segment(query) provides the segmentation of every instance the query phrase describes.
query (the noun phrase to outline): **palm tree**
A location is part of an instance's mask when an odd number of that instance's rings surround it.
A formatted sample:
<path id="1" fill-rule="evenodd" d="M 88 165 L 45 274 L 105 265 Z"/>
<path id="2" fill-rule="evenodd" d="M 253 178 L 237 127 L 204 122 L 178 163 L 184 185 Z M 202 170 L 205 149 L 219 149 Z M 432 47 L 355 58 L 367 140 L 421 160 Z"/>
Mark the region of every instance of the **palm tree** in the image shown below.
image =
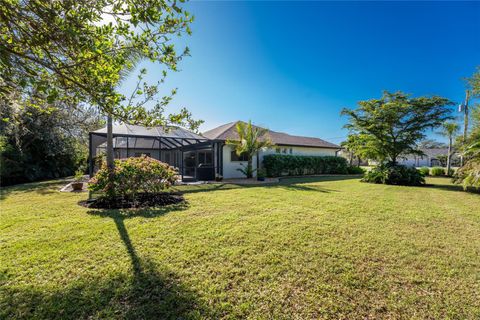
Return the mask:
<path id="1" fill-rule="evenodd" d="M 238 139 L 228 139 L 226 143 L 229 145 L 234 146 L 236 152 L 238 156 L 246 155 L 248 161 L 247 166 L 244 170 L 239 169 L 245 174 L 247 178 L 252 178 L 254 172 L 252 164 L 252 159 L 255 154 L 262 149 L 272 146 L 272 141 L 267 137 L 268 130 L 263 128 L 257 127 L 252 125 L 251 120 L 247 123 L 240 121 L 236 123 L 236 128 L 238 135 Z"/>
<path id="2" fill-rule="evenodd" d="M 450 175 L 451 167 L 452 146 L 453 140 L 455 136 L 458 132 L 459 130 L 459 126 L 457 123 L 453 122 L 444 122 L 441 134 L 449 139 L 448 149 L 447 160 L 447 175 Z"/>

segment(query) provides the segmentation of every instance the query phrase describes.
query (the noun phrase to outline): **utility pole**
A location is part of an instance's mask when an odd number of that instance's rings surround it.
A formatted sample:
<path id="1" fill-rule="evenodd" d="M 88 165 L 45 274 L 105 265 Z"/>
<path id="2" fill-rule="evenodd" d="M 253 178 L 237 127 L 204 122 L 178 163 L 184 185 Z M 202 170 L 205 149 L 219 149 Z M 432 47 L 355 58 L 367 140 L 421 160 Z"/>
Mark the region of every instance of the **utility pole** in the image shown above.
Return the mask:
<path id="1" fill-rule="evenodd" d="M 465 100 L 460 106 L 459 111 L 464 113 L 464 122 L 463 141 L 463 146 L 465 146 L 468 134 L 468 107 L 470 95 L 470 90 L 466 90 L 466 95 Z M 463 166 L 463 162 L 464 162 L 463 156 L 462 155 L 460 159 L 461 161 L 461 166 Z"/>
<path id="2" fill-rule="evenodd" d="M 466 96 L 465 101 L 463 106 L 464 116 L 464 128 L 463 139 L 463 143 L 465 143 L 467 138 L 468 132 L 468 107 L 470 95 L 470 91 L 468 90 L 466 90 Z"/>

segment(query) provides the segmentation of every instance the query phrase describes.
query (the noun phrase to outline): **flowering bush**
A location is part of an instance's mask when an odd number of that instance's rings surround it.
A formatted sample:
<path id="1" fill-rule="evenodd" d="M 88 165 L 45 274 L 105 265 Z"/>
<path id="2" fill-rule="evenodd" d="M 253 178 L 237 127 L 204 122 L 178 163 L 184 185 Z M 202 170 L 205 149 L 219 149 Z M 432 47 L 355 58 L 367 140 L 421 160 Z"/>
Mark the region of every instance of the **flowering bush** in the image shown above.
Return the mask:
<path id="1" fill-rule="evenodd" d="M 120 196 L 135 198 L 138 193 L 157 193 L 171 186 L 178 178 L 177 171 L 172 167 L 167 164 L 152 158 L 145 156 L 140 157 L 133 157 L 119 160 L 115 160 L 115 167 L 113 181 L 113 192 L 109 192 L 109 173 L 106 165 L 104 163 L 100 169 L 89 182 L 89 190 L 96 192 L 103 192 L 106 194 L 112 194 Z"/>

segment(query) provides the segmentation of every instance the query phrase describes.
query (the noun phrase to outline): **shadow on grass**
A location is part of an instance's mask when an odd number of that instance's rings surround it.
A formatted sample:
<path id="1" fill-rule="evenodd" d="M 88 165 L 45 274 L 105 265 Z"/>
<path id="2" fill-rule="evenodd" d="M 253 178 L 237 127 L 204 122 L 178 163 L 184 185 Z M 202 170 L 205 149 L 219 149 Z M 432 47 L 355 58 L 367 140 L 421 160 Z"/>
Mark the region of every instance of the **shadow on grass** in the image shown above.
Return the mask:
<path id="1" fill-rule="evenodd" d="M 244 188 L 279 188 L 291 190 L 306 191 L 329 192 L 335 192 L 339 190 L 329 189 L 319 185 L 308 185 L 317 182 L 334 181 L 338 181 L 355 179 L 359 179 L 362 175 L 333 175 L 331 176 L 289 177 L 282 177 L 278 183 L 254 184 L 217 183 L 196 185 L 180 186 L 175 188 L 175 190 L 185 194 L 191 193 L 206 192 Z"/>
<path id="2" fill-rule="evenodd" d="M 19 289 L 0 289 L 0 318 L 82 319 L 93 318 L 158 319 L 189 319 L 212 316 L 214 312 L 206 307 L 198 298 L 198 294 L 181 283 L 178 276 L 174 273 L 146 258 L 141 258 L 133 245 L 124 222 L 128 218 L 138 217 L 153 218 L 170 212 L 185 209 L 185 204 L 153 209 L 127 210 L 89 210 L 89 214 L 112 219 L 116 226 L 120 239 L 124 245 L 129 256 L 132 268 L 132 275 L 119 274 L 106 278 L 99 276 L 93 279 L 83 279 L 68 287 L 63 290 L 51 291 L 30 287 Z"/>
<path id="3" fill-rule="evenodd" d="M 181 211 L 187 209 L 189 205 L 187 201 L 183 201 L 183 202 L 176 204 L 169 205 L 161 207 L 144 208 L 132 209 L 89 209 L 87 212 L 88 214 L 105 218 L 110 218 L 116 223 L 123 220 L 136 217 L 149 218 L 154 218 L 166 214 L 170 212 Z M 78 205 L 83 205 L 84 201 L 80 201 Z"/>
<path id="4" fill-rule="evenodd" d="M 27 183 L 16 185 L 4 187 L 0 187 L 0 200 L 7 198 L 7 196 L 13 193 L 35 192 L 42 195 L 51 194 L 57 192 L 63 185 L 67 184 L 67 181 L 63 179 L 59 180 L 53 180 L 41 182 L 37 182 Z"/>
<path id="5" fill-rule="evenodd" d="M 144 260 L 137 259 L 133 277 L 120 274 L 112 276 L 107 279 L 99 277 L 81 280 L 61 290 L 53 291 L 32 287 L 23 287 L 11 289 L 1 289 L 0 318 L 5 319 L 98 319 L 107 318 L 130 319 L 192 319 L 212 314 L 198 299 L 198 294 L 181 283 L 176 275 L 171 271 L 163 270 L 149 260 Z"/>
<path id="6" fill-rule="evenodd" d="M 469 188 L 466 190 L 463 189 L 462 185 L 456 184 L 426 184 L 424 187 L 428 188 L 437 189 L 448 191 L 461 192 L 466 193 L 464 192 L 475 194 L 480 194 L 480 190 L 472 188 Z"/>

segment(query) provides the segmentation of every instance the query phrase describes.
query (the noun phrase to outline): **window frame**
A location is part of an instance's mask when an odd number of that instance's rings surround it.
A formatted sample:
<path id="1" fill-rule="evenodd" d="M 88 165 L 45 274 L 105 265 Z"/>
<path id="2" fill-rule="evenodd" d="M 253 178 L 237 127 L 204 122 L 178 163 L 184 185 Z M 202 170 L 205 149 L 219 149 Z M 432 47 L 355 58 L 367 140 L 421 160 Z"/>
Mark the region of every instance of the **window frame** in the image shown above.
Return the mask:
<path id="1" fill-rule="evenodd" d="M 244 153 L 239 156 L 237 155 L 236 151 L 232 150 L 230 154 L 230 161 L 233 162 L 248 162 L 248 156 Z"/>

